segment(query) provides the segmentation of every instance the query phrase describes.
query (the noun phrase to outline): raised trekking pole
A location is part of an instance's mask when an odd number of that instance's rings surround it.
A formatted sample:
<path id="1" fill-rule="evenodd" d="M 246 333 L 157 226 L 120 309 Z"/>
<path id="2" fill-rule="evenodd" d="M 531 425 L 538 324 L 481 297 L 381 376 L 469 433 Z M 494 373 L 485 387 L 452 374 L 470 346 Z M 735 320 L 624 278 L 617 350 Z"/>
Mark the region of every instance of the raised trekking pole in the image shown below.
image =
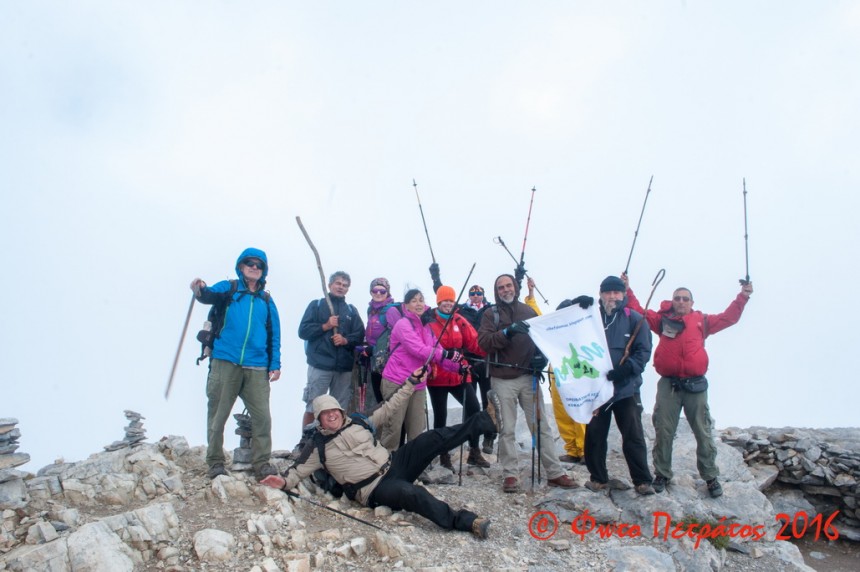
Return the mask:
<path id="1" fill-rule="evenodd" d="M 652 288 L 643 310 L 643 317 L 636 325 L 625 347 L 624 353 L 621 360 L 619 362 L 619 366 L 625 362 L 629 356 L 631 346 L 636 338 L 641 327 L 642 323 L 646 321 L 644 313 L 647 313 L 648 307 L 657 287 L 665 276 L 665 269 L 660 269 L 656 275 L 652 284 Z"/>
<path id="2" fill-rule="evenodd" d="M 498 236 L 493 238 L 493 242 L 503 247 L 505 250 L 511 257 L 515 263 L 517 263 L 517 259 L 508 248 L 500 236 Z M 536 286 L 536 290 L 543 300 L 545 304 L 549 303 L 548 299 L 544 296 L 540 290 Z M 527 278 L 530 277 L 527 273 L 525 275 Z"/>
<path id="3" fill-rule="evenodd" d="M 324 298 L 330 311 L 331 316 L 335 315 L 333 304 L 329 298 L 326 283 L 325 275 L 321 264 L 321 260 L 317 249 L 311 239 L 302 222 L 300 217 L 296 215 L 296 220 L 299 227 L 314 254 L 321 281 L 321 284 Z M 337 327 L 332 329 L 334 334 L 337 334 Z"/>
<path id="4" fill-rule="evenodd" d="M 351 515 L 318 502 L 309 499 L 294 492 L 283 490 L 287 495 L 291 497 L 300 499 L 310 504 L 326 509 L 339 515 L 361 523 L 379 530 L 386 531 L 382 527 L 357 517 Z"/>
<path id="5" fill-rule="evenodd" d="M 192 293 L 191 301 L 189 305 L 181 336 L 180 337 L 176 353 L 171 370 L 167 386 L 165 392 L 165 399 L 168 399 L 172 385 L 180 354 L 190 321 L 196 296 Z"/>
<path id="6" fill-rule="evenodd" d="M 743 191 L 744 213 L 744 228 L 745 252 L 746 272 L 745 279 L 740 279 L 739 281 L 742 286 L 744 286 L 750 283 L 749 266 L 748 241 L 747 212 L 747 192 L 744 177 L 743 182 Z"/>
<path id="7" fill-rule="evenodd" d="M 530 220 L 536 188 L 534 186 L 531 190 L 531 194 L 530 203 L 524 235 L 523 243 L 521 253 L 519 264 L 522 267 L 524 267 L 524 254 L 526 246 L 528 232 L 529 228 Z"/>
<path id="8" fill-rule="evenodd" d="M 633 251 L 635 247 L 636 241 L 641 224 L 648 198 L 651 191 L 651 184 L 653 180 L 653 174 L 649 180 L 649 184 L 646 193 L 636 230 L 634 234 L 634 238 L 625 268 L 624 273 L 627 274 L 632 257 Z"/>
<path id="9" fill-rule="evenodd" d="M 413 178 L 413 185 L 418 203 L 424 229 L 431 255 L 432 262 L 436 263 L 435 257 L 432 248 L 432 244 L 431 244 L 424 214 L 423 209 L 415 180 Z"/>

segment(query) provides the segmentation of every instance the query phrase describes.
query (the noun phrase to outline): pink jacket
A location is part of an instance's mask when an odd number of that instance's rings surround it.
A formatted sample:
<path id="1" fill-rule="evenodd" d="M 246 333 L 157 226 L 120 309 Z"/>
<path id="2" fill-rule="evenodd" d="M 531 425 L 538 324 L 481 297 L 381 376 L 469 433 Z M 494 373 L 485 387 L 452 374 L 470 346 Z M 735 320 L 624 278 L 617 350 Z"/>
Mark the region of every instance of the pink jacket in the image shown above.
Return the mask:
<path id="1" fill-rule="evenodd" d="M 432 353 L 433 357 L 430 363 L 436 363 L 446 370 L 454 372 L 459 371 L 459 363 L 444 359 L 445 350 L 440 346 L 433 349 L 436 339 L 429 325 L 422 325 L 421 317 L 404 308 L 403 317 L 395 324 L 390 337 L 389 347 L 392 349 L 391 354 L 382 374 L 383 378 L 399 385 L 403 384 L 412 372 L 420 368 Z M 426 383 L 422 383 L 415 386 L 416 391 L 426 388 Z"/>

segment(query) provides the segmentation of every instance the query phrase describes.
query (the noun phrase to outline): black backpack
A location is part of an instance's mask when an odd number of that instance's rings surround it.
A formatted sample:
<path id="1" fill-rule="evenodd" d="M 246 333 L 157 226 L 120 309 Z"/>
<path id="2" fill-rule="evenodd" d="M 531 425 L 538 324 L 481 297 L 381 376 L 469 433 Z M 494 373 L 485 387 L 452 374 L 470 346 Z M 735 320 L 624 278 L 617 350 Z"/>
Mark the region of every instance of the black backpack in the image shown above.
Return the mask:
<path id="1" fill-rule="evenodd" d="M 219 301 L 211 305 L 204 327 L 198 332 L 197 337 L 201 344 L 201 355 L 196 361 L 197 365 L 211 355 L 215 339 L 219 338 L 224 326 L 228 306 L 233 302 L 233 297 L 238 289 L 238 280 L 234 279 L 230 281 L 230 289 L 221 295 Z M 257 293 L 243 292 L 242 295 L 256 295 L 266 302 L 267 312 L 266 328 L 267 332 L 267 352 L 271 361 L 272 350 L 271 345 L 272 332 L 271 315 L 269 304 L 271 297 L 270 293 L 265 291 Z"/>

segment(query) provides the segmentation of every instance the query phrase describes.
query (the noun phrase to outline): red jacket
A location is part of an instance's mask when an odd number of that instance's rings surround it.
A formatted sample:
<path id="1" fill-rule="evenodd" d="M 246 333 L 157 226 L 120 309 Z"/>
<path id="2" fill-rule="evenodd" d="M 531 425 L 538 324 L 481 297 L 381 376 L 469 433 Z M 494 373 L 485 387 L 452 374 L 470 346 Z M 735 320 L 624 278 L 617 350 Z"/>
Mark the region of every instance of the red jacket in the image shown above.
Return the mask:
<path id="1" fill-rule="evenodd" d="M 708 371 L 709 360 L 704 343 L 707 337 L 737 323 L 749 298 L 739 293 L 723 313 L 707 315 L 695 310 L 683 317 L 672 314 L 672 301 L 662 301 L 659 311 L 649 310 L 644 312 L 632 291 L 627 289 L 628 306 L 644 315 L 651 330 L 660 336 L 659 343 L 654 353 L 653 365 L 660 376 L 686 378 L 704 375 Z M 684 329 L 674 338 L 664 335 L 662 326 L 664 318 L 676 321 L 683 321 Z"/>
<path id="2" fill-rule="evenodd" d="M 462 354 L 464 350 L 482 357 L 486 355 L 477 343 L 477 333 L 473 326 L 462 316 L 455 311 L 452 319 L 441 338 L 440 342 L 441 348 L 459 350 Z M 446 371 L 434 364 L 431 377 L 428 382 L 428 386 L 457 386 L 463 382 L 458 372 Z M 444 326 L 446 319 L 441 317 L 438 312 L 434 311 L 435 319 L 428 324 L 437 339 Z M 471 376 L 467 373 L 466 382 L 471 382 Z M 464 358 L 460 363 L 467 363 Z"/>

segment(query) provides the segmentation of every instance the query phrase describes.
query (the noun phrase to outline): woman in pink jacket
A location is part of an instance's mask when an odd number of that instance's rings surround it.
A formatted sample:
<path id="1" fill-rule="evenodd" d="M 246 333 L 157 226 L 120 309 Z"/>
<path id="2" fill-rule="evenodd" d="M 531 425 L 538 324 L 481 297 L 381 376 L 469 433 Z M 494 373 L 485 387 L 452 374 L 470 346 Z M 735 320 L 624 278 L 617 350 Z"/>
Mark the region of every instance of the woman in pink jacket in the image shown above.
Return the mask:
<path id="1" fill-rule="evenodd" d="M 381 387 L 383 398 L 388 400 L 413 372 L 422 367 L 428 359 L 448 371 L 459 371 L 460 353 L 453 350 L 446 350 L 435 344 L 436 339 L 430 327 L 422 322 L 422 316 L 427 308 L 421 290 L 413 289 L 406 293 L 403 304 L 403 318 L 397 321 L 391 333 L 390 341 L 391 355 L 383 371 Z M 401 428 L 405 424 L 407 440 L 413 440 L 426 429 L 426 381 L 418 384 L 406 407 L 393 413 L 380 429 L 380 441 L 389 451 L 398 447 Z"/>

